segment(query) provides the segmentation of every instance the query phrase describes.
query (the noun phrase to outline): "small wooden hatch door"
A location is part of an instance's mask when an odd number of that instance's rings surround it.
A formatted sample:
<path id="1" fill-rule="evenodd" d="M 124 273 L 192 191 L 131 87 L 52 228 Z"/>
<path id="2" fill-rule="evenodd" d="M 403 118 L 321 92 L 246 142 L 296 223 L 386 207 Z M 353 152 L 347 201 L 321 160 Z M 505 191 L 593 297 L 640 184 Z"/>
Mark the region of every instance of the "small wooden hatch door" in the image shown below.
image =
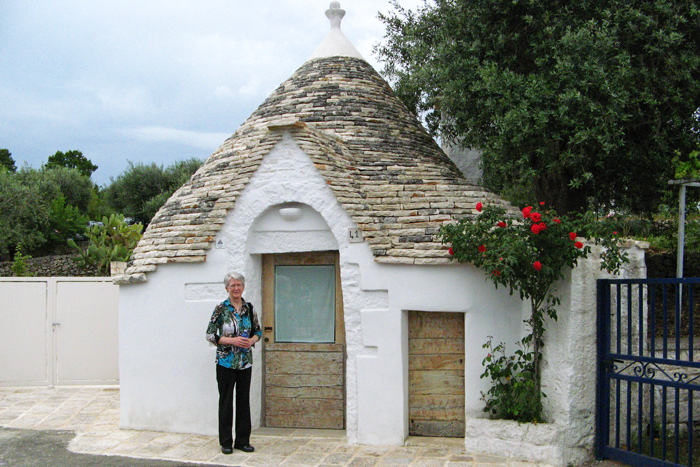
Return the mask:
<path id="1" fill-rule="evenodd" d="M 264 425 L 270 427 L 345 429 L 345 342 L 342 299 L 337 252 L 310 252 L 307 253 L 263 255 L 263 328 L 265 372 L 264 391 Z"/>
<path id="2" fill-rule="evenodd" d="M 464 437 L 465 427 L 465 390 L 464 381 L 465 375 L 464 314 L 458 313 L 409 311 L 409 434 L 413 436 Z"/>

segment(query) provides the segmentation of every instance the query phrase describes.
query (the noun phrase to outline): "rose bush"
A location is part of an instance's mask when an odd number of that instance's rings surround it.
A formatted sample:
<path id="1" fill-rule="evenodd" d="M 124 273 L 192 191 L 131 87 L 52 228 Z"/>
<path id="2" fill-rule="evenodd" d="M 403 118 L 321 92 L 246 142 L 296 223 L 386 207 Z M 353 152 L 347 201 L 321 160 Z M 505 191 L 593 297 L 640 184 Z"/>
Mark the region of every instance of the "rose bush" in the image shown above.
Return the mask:
<path id="1" fill-rule="evenodd" d="M 541 203 L 539 211 L 530 206 L 523 208 L 521 219 L 509 213 L 503 207 L 478 203 L 475 210 L 480 213 L 474 220 L 464 219 L 457 223 L 444 226 L 439 233 L 443 242 L 450 245 L 449 252 L 456 261 L 472 264 L 486 272 L 486 279 L 492 281 L 496 287 L 507 286 L 511 294 L 517 292 L 522 300 L 530 300 L 531 314 L 526 322 L 531 332 L 518 343 L 522 353 L 517 361 L 517 368 L 503 368 L 502 364 L 516 365 L 515 358 L 501 358 L 496 365 L 493 359 L 483 359 L 486 370 L 482 377 L 491 377 L 494 384 L 489 392 L 483 395 L 486 402 L 486 411 L 499 418 L 509 418 L 525 422 L 542 421 L 541 402 L 540 367 L 546 316 L 557 319 L 556 308 L 561 302 L 551 290 L 552 284 L 563 278 L 566 268 L 573 268 L 579 258 L 587 257 L 592 248 L 580 241 L 577 232 L 583 233 L 590 241 L 603 246 L 601 268 L 616 274 L 626 257 L 615 237 L 602 231 L 600 225 L 589 216 L 573 221 L 556 213 Z M 529 391 L 519 396 L 534 398 L 533 410 L 515 414 L 503 408 L 510 406 L 505 399 L 512 397 L 512 390 L 504 391 L 504 387 L 517 382 L 521 391 Z M 502 376 L 504 373 L 531 372 L 532 384 L 522 384 L 523 378 L 512 377 L 505 381 Z"/>

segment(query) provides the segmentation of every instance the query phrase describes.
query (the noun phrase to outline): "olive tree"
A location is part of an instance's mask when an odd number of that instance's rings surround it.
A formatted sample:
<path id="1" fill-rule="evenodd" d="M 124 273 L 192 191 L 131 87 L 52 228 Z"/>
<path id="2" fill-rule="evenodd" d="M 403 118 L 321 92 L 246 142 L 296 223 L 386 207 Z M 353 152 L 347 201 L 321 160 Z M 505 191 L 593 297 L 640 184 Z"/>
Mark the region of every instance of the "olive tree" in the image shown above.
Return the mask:
<path id="1" fill-rule="evenodd" d="M 483 151 L 484 184 L 502 194 L 520 194 L 517 204 L 543 200 L 562 213 L 584 210 L 591 201 L 599 206 L 613 206 L 641 213 L 655 211 L 674 169 L 671 159 L 677 154 L 689 154 L 698 139 L 698 112 L 700 105 L 700 8 L 695 1 L 650 0 L 569 1 L 565 0 L 428 0 L 418 11 L 405 10 L 394 0 L 392 12 L 380 15 L 387 28 L 385 40 L 375 48 L 385 65 L 384 71 L 405 103 L 424 119 L 430 131 L 441 137 Z"/>

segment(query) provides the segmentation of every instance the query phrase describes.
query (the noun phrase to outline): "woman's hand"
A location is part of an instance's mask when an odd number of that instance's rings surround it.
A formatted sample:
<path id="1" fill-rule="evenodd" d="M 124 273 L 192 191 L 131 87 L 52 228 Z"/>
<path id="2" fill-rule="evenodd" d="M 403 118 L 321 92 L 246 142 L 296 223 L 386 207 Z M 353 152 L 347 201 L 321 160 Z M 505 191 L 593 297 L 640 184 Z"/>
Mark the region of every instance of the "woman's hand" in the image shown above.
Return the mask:
<path id="1" fill-rule="evenodd" d="M 251 347 L 252 345 L 251 339 L 244 337 L 239 336 L 237 337 L 232 338 L 234 346 L 247 349 Z"/>
<path id="2" fill-rule="evenodd" d="M 251 347 L 257 340 L 257 336 L 254 336 L 254 338 L 249 338 L 239 336 L 235 337 L 224 337 L 220 338 L 219 343 L 221 345 L 231 345 L 242 348 L 247 349 Z"/>

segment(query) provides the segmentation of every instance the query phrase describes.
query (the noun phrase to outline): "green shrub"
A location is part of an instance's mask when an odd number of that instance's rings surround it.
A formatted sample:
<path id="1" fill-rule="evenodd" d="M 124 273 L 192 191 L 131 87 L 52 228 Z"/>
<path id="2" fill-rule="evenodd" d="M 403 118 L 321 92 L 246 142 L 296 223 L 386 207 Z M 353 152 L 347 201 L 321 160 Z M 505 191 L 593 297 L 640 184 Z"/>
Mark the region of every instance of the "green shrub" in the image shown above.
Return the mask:
<path id="1" fill-rule="evenodd" d="M 483 410 L 490 414 L 492 418 L 518 421 L 523 422 L 543 422 L 541 400 L 538 394 L 538 387 L 533 366 L 534 360 L 534 354 L 530 348 L 519 343 L 520 347 L 513 355 L 507 356 L 504 342 L 493 348 L 492 337 L 490 335 L 488 340 L 482 347 L 489 351 L 482 363 L 485 369 L 480 378 L 491 378 L 492 386 L 486 393 L 482 393 L 482 399 L 486 404 Z"/>
<path id="2" fill-rule="evenodd" d="M 77 246 L 73 239 L 68 239 L 68 244 L 78 251 L 79 257 L 76 261 L 80 267 L 95 267 L 100 275 L 110 275 L 110 261 L 128 261 L 142 234 L 143 224 L 128 225 L 124 220 L 124 215 L 112 215 L 108 218 L 104 216 L 102 220 L 103 225 L 94 225 L 87 230 L 88 246 L 85 250 Z"/>
<path id="3" fill-rule="evenodd" d="M 678 248 L 678 218 L 667 218 L 654 221 L 648 235 L 634 235 L 633 238 L 649 242 L 650 246 L 650 250 L 658 252 L 663 251 L 675 252 Z M 696 218 L 685 221 L 684 246 L 686 252 L 700 249 L 700 220 Z"/>
<path id="4" fill-rule="evenodd" d="M 24 255 L 21 251 L 21 245 L 18 245 L 15 254 L 11 267 L 14 276 L 19 277 L 30 277 L 36 275 L 30 272 L 28 267 L 27 260 L 31 259 L 32 257 L 28 255 Z"/>
<path id="5" fill-rule="evenodd" d="M 55 244 L 60 243 L 64 243 L 67 239 L 83 233 L 88 222 L 88 217 L 80 212 L 78 208 L 67 204 L 62 194 L 51 202 L 50 223 L 50 229 L 48 233 L 48 241 Z"/>

